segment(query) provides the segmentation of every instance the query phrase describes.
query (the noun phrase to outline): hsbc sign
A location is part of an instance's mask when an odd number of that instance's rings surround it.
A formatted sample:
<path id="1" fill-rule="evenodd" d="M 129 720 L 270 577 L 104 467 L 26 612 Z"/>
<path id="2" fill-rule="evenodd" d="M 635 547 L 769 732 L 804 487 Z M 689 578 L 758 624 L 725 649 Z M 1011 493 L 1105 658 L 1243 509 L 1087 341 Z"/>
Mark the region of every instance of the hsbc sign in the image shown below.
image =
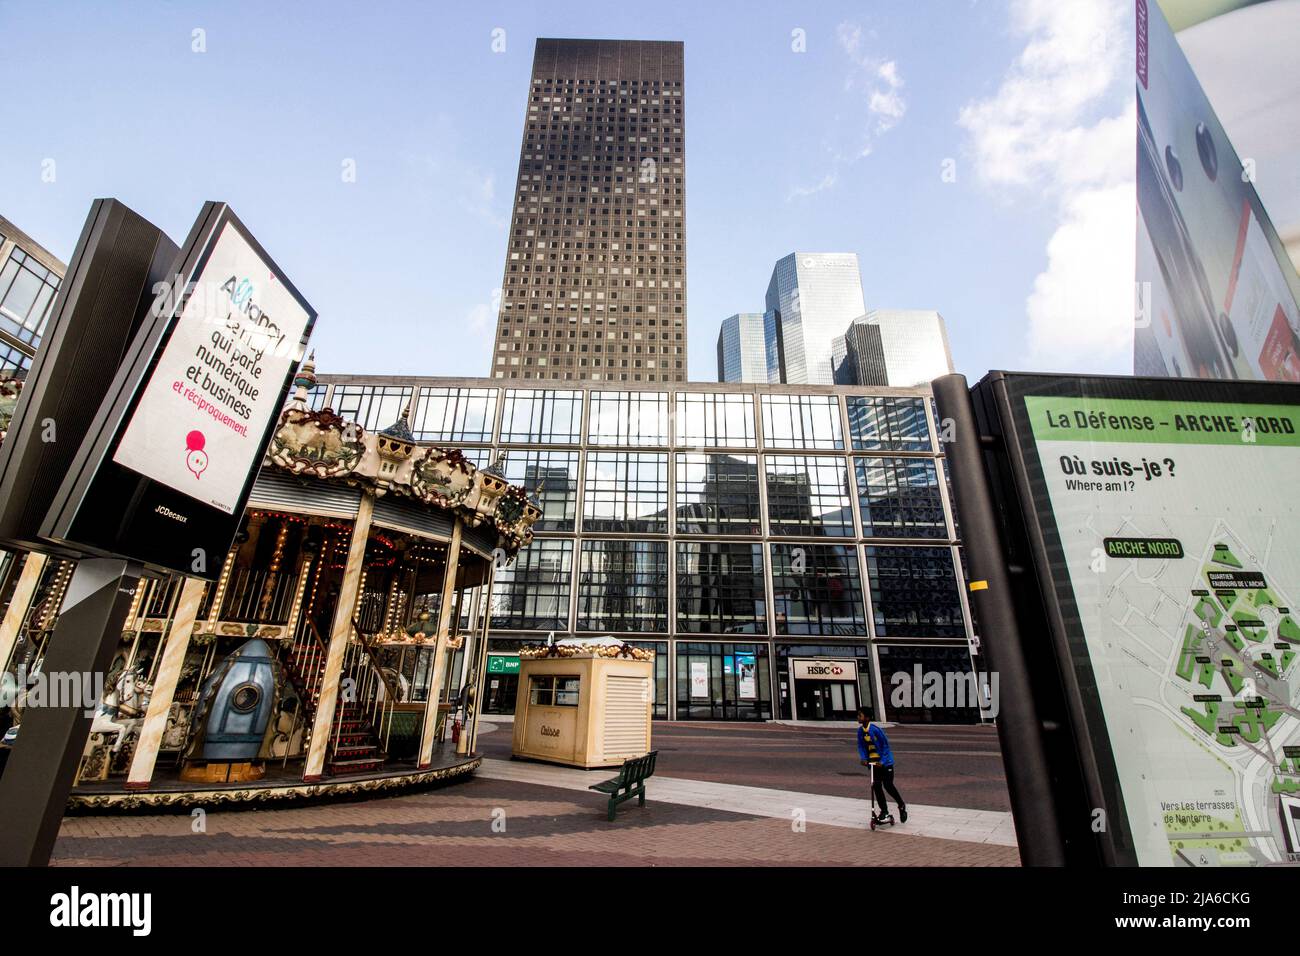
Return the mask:
<path id="1" fill-rule="evenodd" d="M 808 679 L 828 681 L 857 681 L 857 667 L 856 662 L 848 660 L 792 660 L 794 679 Z"/>

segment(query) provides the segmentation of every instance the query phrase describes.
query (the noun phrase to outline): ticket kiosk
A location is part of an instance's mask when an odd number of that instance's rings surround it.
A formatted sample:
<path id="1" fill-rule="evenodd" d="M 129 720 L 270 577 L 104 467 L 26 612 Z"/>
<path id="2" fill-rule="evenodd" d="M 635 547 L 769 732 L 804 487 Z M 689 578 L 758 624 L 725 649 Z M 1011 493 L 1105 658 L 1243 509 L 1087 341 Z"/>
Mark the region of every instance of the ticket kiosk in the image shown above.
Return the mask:
<path id="1" fill-rule="evenodd" d="M 636 648 L 614 637 L 568 639 L 521 649 L 513 744 L 513 756 L 587 768 L 619 766 L 626 758 L 644 755 L 651 749 L 651 711 L 654 699 L 653 651 Z"/>

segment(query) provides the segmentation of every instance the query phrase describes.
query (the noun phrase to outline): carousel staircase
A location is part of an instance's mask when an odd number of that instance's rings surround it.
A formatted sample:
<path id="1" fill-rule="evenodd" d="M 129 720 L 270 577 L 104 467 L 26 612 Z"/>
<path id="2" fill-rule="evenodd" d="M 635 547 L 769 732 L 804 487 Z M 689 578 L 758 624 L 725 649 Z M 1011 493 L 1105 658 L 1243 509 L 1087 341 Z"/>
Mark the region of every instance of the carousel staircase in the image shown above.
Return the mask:
<path id="1" fill-rule="evenodd" d="M 330 733 L 330 745 L 324 767 L 325 772 L 332 776 L 368 772 L 382 768 L 386 758 L 374 729 L 354 702 L 343 700 L 341 696 L 335 707 Z M 309 622 L 310 631 L 315 635 L 293 643 L 281 662 L 286 675 L 298 690 L 308 728 L 313 726 L 325 669 L 324 643 L 313 622 Z"/>

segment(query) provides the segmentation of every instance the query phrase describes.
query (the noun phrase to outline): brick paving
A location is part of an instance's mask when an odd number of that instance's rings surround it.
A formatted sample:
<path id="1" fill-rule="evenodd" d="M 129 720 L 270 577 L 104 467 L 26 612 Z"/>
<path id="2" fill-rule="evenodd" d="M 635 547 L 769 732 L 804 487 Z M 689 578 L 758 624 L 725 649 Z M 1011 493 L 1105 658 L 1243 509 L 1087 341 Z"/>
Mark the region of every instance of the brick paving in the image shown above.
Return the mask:
<path id="1" fill-rule="evenodd" d="M 273 810 L 215 811 L 205 815 L 205 832 L 195 833 L 191 815 L 87 816 L 65 818 L 52 863 L 67 866 L 311 866 L 378 865 L 501 866 L 788 865 L 1015 866 L 1020 861 L 1014 848 L 810 823 L 799 833 L 790 821 L 700 807 L 655 803 L 651 785 L 646 808 L 624 803 L 612 825 L 605 820 L 602 796 L 512 781 L 477 778 L 464 783 L 401 797 Z"/>

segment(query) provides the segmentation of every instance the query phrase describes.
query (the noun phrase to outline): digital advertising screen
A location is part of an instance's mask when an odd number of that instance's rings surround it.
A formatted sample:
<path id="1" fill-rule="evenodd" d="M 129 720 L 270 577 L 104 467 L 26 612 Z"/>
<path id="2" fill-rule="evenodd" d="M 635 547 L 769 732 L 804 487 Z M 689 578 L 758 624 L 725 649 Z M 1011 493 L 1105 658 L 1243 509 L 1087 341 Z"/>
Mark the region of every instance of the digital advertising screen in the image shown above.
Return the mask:
<path id="1" fill-rule="evenodd" d="M 222 224 L 209 255 L 181 312 L 112 458 L 115 462 L 232 515 L 251 470 L 260 465 L 266 421 L 280 410 L 282 383 L 297 365 L 299 344 L 312 316 L 250 243 L 230 222 Z"/>
<path id="2" fill-rule="evenodd" d="M 177 257 L 169 282 L 157 284 L 149 324 L 139 333 L 97 413 L 43 525 L 41 536 L 87 554 L 131 558 L 152 568 L 215 580 L 240 523 L 247 499 L 317 315 L 226 203 L 206 203 Z"/>

